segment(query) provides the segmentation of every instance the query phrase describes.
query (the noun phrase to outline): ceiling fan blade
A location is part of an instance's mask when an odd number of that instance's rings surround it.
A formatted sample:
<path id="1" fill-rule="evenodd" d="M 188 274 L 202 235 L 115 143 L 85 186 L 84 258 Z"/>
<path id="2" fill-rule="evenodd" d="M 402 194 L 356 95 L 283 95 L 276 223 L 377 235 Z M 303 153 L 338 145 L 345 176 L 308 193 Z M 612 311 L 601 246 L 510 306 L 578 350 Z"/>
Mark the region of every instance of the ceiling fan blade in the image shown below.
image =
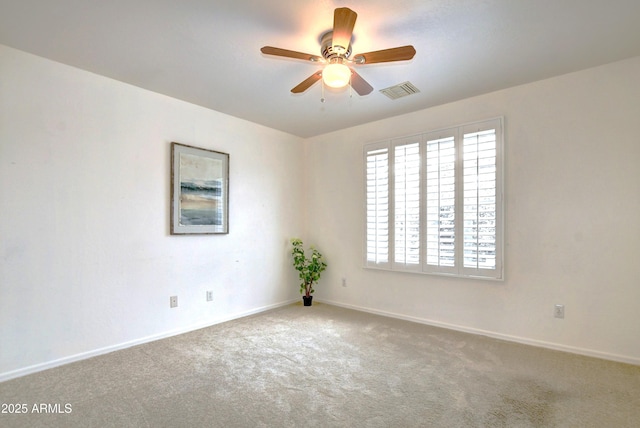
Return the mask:
<path id="1" fill-rule="evenodd" d="M 345 53 L 348 49 L 351 41 L 353 29 L 356 21 L 357 15 L 352 9 L 346 8 L 337 8 L 334 12 L 334 22 L 332 38 L 332 48 L 334 53 Z"/>
<path id="2" fill-rule="evenodd" d="M 305 53 L 278 48 L 270 46 L 265 46 L 260 49 L 263 54 L 272 55 L 290 58 L 305 60 L 316 62 L 321 62 L 325 60 L 322 57 Z"/>
<path id="3" fill-rule="evenodd" d="M 366 95 L 372 92 L 373 88 L 370 84 L 363 79 L 359 74 L 352 69 L 351 84 L 352 88 L 361 96 Z"/>
<path id="4" fill-rule="evenodd" d="M 413 58 L 416 52 L 415 48 L 410 45 L 405 46 L 376 51 L 355 55 L 353 59 L 357 64 L 366 64 L 388 62 L 407 60 L 409 60 Z"/>
<path id="5" fill-rule="evenodd" d="M 322 71 L 318 71 L 312 75 L 299 84 L 290 91 L 293 93 L 301 93 L 305 91 L 315 83 L 319 80 L 320 80 L 322 75 Z"/>

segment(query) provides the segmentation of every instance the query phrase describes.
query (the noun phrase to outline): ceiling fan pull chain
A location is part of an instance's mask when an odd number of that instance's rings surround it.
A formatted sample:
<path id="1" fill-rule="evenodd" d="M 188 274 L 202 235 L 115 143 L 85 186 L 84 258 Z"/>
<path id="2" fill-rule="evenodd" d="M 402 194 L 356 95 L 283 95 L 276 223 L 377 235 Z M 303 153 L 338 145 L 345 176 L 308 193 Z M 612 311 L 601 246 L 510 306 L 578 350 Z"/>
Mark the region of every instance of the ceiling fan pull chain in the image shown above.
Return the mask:
<path id="1" fill-rule="evenodd" d="M 321 79 L 321 102 L 323 103 L 325 102 L 324 93 L 325 88 L 324 83 L 324 81 L 325 80 Z"/>

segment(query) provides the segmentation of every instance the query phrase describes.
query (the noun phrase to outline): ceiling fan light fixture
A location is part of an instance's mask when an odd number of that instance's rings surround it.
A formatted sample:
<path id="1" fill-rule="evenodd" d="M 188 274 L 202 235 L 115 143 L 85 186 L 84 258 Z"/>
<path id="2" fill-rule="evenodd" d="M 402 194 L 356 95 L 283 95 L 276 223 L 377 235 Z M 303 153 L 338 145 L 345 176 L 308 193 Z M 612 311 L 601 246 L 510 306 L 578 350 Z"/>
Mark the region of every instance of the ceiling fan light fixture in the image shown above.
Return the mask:
<path id="1" fill-rule="evenodd" d="M 335 88 L 341 88 L 346 86 L 350 83 L 351 71 L 348 66 L 342 63 L 332 63 L 325 66 L 322 73 L 322 77 L 324 84 L 330 87 Z"/>

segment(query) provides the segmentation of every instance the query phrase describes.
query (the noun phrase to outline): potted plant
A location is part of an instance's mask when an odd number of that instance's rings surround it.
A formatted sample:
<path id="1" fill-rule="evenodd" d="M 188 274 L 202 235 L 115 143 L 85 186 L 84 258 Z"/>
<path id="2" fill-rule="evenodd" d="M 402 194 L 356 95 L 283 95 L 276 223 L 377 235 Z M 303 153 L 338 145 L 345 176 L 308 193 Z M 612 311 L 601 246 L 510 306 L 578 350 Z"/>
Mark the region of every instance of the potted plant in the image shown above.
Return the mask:
<path id="1" fill-rule="evenodd" d="M 292 252 L 294 268 L 298 271 L 298 274 L 301 281 L 300 286 L 300 292 L 303 296 L 304 306 L 311 306 L 312 298 L 311 293 L 314 293 L 313 285 L 320 279 L 321 273 L 325 270 L 327 265 L 324 260 L 322 255 L 318 250 L 313 247 L 309 248 L 311 252 L 310 258 L 306 256 L 302 240 L 298 238 L 292 238 L 291 242 L 293 246 Z"/>

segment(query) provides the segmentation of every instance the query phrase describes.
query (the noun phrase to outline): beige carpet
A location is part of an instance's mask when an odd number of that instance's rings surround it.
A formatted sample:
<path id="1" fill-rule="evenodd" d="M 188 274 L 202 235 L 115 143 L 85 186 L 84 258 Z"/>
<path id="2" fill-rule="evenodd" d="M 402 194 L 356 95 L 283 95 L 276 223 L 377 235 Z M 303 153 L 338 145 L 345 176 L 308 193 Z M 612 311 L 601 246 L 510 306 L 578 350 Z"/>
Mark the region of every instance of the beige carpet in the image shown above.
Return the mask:
<path id="1" fill-rule="evenodd" d="M 640 427 L 640 367 L 540 349 L 314 303 L 312 307 L 294 305 L 79 362 L 1 383 L 0 398 L 4 410 L 10 410 L 8 404 L 26 404 L 26 414 L 0 414 L 1 427 L 416 427 Z"/>

